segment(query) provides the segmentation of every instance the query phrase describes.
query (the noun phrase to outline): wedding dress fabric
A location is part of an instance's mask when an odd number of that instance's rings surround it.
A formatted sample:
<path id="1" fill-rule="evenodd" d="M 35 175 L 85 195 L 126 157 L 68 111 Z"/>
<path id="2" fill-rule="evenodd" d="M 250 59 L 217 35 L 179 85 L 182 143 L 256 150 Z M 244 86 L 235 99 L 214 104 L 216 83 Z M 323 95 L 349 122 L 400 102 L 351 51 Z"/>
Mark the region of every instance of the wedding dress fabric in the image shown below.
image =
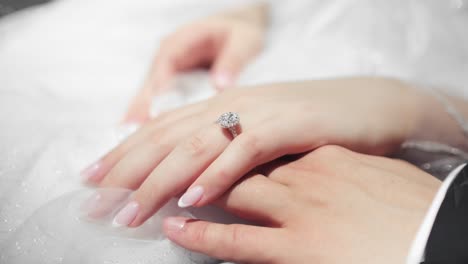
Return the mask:
<path id="1" fill-rule="evenodd" d="M 212 259 L 177 247 L 164 238 L 160 228 L 161 219 L 168 215 L 186 215 L 224 222 L 239 221 L 212 208 L 188 211 L 177 208 L 173 200 L 140 229 L 113 228 L 109 222 L 92 222 L 83 217 L 79 206 L 94 192 L 80 183 L 79 171 L 105 153 L 135 129 L 116 125 L 125 111 L 128 102 L 142 82 L 161 38 L 183 24 L 239 3 L 239 1 L 189 0 L 164 1 L 142 0 L 59 0 L 8 16 L 0 20 L 0 181 L 0 263 L 217 263 Z M 272 17 L 265 50 L 242 74 L 239 84 L 255 84 L 267 82 L 359 75 L 381 75 L 445 87 L 448 92 L 468 97 L 468 36 L 465 32 L 468 24 L 468 10 L 464 1 L 432 0 L 341 0 L 323 1 L 298 0 L 272 2 Z M 174 90 L 154 101 L 153 113 L 157 113 L 208 97 L 214 94 L 206 73 L 200 72 L 178 77 Z M 130 194 L 127 190 L 106 190 L 112 192 Z"/>

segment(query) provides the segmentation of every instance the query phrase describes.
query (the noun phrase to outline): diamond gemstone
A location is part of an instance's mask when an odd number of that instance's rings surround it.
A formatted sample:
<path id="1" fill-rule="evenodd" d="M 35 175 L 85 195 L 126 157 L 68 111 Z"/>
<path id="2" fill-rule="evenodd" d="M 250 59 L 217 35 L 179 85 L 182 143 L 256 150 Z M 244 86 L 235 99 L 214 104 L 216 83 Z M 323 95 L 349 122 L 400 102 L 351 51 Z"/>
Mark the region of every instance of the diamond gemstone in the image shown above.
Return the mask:
<path id="1" fill-rule="evenodd" d="M 224 128 L 230 128 L 235 126 L 239 124 L 240 119 L 238 114 L 233 112 L 228 112 L 223 114 L 218 118 L 217 123 L 219 124 Z"/>

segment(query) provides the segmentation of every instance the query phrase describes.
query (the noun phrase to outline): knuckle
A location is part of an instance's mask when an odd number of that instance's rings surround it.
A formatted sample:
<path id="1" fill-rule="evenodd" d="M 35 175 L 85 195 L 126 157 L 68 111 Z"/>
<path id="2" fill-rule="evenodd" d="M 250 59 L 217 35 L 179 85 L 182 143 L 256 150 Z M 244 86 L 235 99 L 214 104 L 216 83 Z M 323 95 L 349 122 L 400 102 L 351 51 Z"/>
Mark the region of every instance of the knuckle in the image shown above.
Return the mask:
<path id="1" fill-rule="evenodd" d="M 234 224 L 229 226 L 227 227 L 229 227 L 230 241 L 223 242 L 227 244 L 225 245 L 228 250 L 231 251 L 235 250 L 235 245 L 241 245 L 244 240 L 244 234 L 242 231 L 242 230 L 239 225 Z"/>
<path id="2" fill-rule="evenodd" d="M 200 245 L 206 245 L 206 243 L 208 240 L 207 235 L 209 231 L 208 230 L 208 225 L 206 224 L 202 224 L 197 227 L 198 228 L 192 229 L 191 235 L 190 237 L 193 243 Z"/>
<path id="3" fill-rule="evenodd" d="M 211 177 L 200 177 L 200 184 L 205 185 L 215 191 L 212 193 L 211 198 L 206 199 L 206 203 L 210 203 L 216 200 L 224 195 L 226 191 L 230 190 L 231 187 L 237 182 L 236 175 L 237 174 L 233 174 L 232 170 L 225 169 L 225 168 L 215 170 Z"/>
<path id="4" fill-rule="evenodd" d="M 254 190 L 257 188 L 262 188 L 264 187 L 266 183 L 266 179 L 263 175 L 257 174 L 250 177 L 243 179 L 240 183 L 239 181 L 239 186 L 243 186 L 245 188 Z"/>
<path id="5" fill-rule="evenodd" d="M 238 224 L 232 224 L 227 226 L 226 227 L 226 236 L 215 236 L 218 238 L 213 244 L 217 246 L 212 249 L 214 254 L 224 259 L 229 260 L 233 255 L 235 256 L 239 254 L 239 245 L 242 245 L 245 237 L 245 234 Z"/>
<path id="6" fill-rule="evenodd" d="M 297 169 L 294 163 L 290 163 L 292 164 L 288 167 L 277 168 L 276 170 L 268 175 L 268 177 L 276 182 L 283 184 L 281 185 L 289 186 L 293 185 L 294 182 L 297 181 L 296 177 L 291 177 L 291 175 L 295 175 L 299 173 L 300 171 L 301 170 Z"/>
<path id="7" fill-rule="evenodd" d="M 194 136 L 182 144 L 183 149 L 193 156 L 198 156 L 204 153 L 206 146 L 205 141 L 199 136 Z"/>
<path id="8" fill-rule="evenodd" d="M 343 156 L 345 152 L 345 149 L 342 147 L 335 145 L 326 145 L 319 148 L 314 151 L 315 155 L 321 158 L 328 160 L 330 160 L 330 158 L 336 159 Z"/>
<path id="9" fill-rule="evenodd" d="M 246 153 L 249 158 L 253 159 L 257 159 L 261 157 L 263 152 L 262 149 L 260 145 L 260 141 L 258 136 L 252 133 L 246 133 L 238 137 L 239 138 L 238 143 L 240 148 Z"/>
<path id="10" fill-rule="evenodd" d="M 340 167 L 344 166 L 348 163 L 348 157 L 347 150 L 341 147 L 332 145 L 326 145 L 316 149 L 302 158 L 291 163 L 288 167 L 293 170 L 293 173 L 303 173 L 314 172 L 320 174 L 325 174 L 330 177 L 335 174 Z"/>
<path id="11" fill-rule="evenodd" d="M 215 175 L 217 179 L 219 179 L 223 180 L 232 178 L 232 174 L 231 170 L 229 170 L 225 168 L 220 168 L 219 170 L 218 168 L 214 174 Z M 218 185 L 223 185 L 224 182 L 218 181 Z M 215 182 L 211 183 L 216 185 L 216 183 Z M 222 186 L 217 186 L 220 187 Z"/>
<path id="12" fill-rule="evenodd" d="M 234 192 L 238 192 L 243 195 L 248 196 L 253 193 L 260 194 L 260 195 L 267 194 L 269 189 L 267 183 L 265 176 L 261 175 L 256 175 L 249 177 L 241 181 L 237 184 L 236 188 L 233 189 Z"/>

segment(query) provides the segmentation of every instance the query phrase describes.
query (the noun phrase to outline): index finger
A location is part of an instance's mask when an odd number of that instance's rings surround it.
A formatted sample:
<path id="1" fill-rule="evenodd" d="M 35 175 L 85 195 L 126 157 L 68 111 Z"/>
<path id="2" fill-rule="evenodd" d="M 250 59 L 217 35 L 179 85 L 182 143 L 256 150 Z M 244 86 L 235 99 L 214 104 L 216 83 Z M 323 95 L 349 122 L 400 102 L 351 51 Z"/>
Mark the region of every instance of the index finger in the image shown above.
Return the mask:
<path id="1" fill-rule="evenodd" d="M 283 251 L 279 246 L 280 239 L 285 239 L 284 230 L 272 228 L 246 225 L 236 224 L 226 225 L 178 217 L 171 217 L 164 220 L 164 231 L 168 238 L 181 246 L 193 251 L 199 252 L 216 258 L 229 261 L 255 263 L 270 263 L 276 254 Z"/>

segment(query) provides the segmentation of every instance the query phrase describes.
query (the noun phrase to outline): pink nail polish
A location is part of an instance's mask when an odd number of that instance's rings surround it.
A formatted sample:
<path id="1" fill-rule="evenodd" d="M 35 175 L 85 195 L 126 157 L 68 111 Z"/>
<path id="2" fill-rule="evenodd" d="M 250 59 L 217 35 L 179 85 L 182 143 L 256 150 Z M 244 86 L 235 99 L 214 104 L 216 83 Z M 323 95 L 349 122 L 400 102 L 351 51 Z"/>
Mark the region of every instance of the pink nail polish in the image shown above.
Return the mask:
<path id="1" fill-rule="evenodd" d="M 196 186 L 187 190 L 187 192 L 179 199 L 178 204 L 179 207 L 184 208 L 192 206 L 196 203 L 201 199 L 204 192 L 204 190 L 202 186 Z"/>
<path id="2" fill-rule="evenodd" d="M 136 217 L 139 210 L 139 205 L 136 201 L 132 201 L 127 204 L 123 209 L 121 209 L 115 217 L 113 221 L 113 225 L 117 227 L 122 226 L 128 226 Z"/>
<path id="3" fill-rule="evenodd" d="M 94 178 L 98 175 L 100 170 L 102 169 L 102 165 L 100 161 L 99 161 L 92 164 L 86 168 L 81 172 L 81 176 L 84 181 L 87 181 L 94 180 Z"/>
<path id="4" fill-rule="evenodd" d="M 167 218 L 165 222 L 165 227 L 166 231 L 173 232 L 178 232 L 182 231 L 186 223 L 186 221 L 184 218 L 176 217 L 169 217 L 171 218 Z"/>
<path id="5" fill-rule="evenodd" d="M 233 85 L 234 81 L 232 75 L 226 72 L 215 73 L 215 82 L 218 87 L 222 89 L 224 89 L 228 87 Z"/>

